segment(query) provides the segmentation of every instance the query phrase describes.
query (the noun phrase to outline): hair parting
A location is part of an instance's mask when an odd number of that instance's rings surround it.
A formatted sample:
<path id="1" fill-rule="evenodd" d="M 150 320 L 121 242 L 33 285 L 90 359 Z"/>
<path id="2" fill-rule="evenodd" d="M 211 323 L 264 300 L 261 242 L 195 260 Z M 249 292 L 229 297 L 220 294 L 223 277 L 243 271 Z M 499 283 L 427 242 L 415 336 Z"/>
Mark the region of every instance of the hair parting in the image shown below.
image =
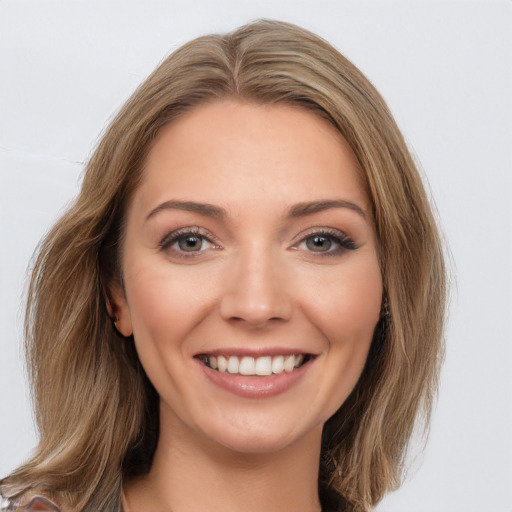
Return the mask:
<path id="1" fill-rule="evenodd" d="M 125 210 L 143 175 L 145 158 L 161 127 L 198 105 L 223 99 L 269 105 L 283 103 L 312 111 L 331 123 L 347 141 L 359 163 L 362 183 L 370 200 L 386 301 L 363 372 L 352 394 L 324 427 L 319 484 L 321 499 L 341 511 L 367 512 L 401 482 L 405 450 L 418 417 L 428 420 L 436 392 L 443 351 L 443 327 L 446 299 L 446 277 L 442 243 L 422 181 L 406 144 L 383 99 L 361 72 L 326 41 L 292 24 L 262 20 L 225 35 L 203 36 L 184 45 L 166 59 L 135 92 L 108 128 L 86 168 L 79 197 L 42 242 L 32 273 L 25 319 L 25 347 L 40 439 L 38 448 L 29 461 L 0 482 L 2 495 L 9 498 L 19 498 L 34 489 L 46 491 L 67 510 L 85 512 L 118 511 L 123 478 L 149 471 L 158 436 L 158 397 L 138 360 L 132 339 L 120 337 L 111 322 L 116 313 L 108 290 L 115 283 L 123 288 L 122 255 Z"/>

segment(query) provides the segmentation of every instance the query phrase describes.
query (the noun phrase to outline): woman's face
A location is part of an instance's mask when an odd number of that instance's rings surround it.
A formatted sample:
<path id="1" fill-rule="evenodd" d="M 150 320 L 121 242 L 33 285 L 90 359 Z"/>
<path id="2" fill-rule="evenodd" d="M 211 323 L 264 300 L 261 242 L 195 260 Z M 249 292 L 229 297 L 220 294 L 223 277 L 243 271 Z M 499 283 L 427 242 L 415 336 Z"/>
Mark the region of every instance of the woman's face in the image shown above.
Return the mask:
<path id="1" fill-rule="evenodd" d="M 368 200 L 360 182 L 356 160 L 345 141 L 326 121 L 303 109 L 282 105 L 270 106 L 224 101 L 198 107 L 162 129 L 147 158 L 143 178 L 128 207 L 122 266 L 125 290 L 115 292 L 122 333 L 133 334 L 140 360 L 161 398 L 161 430 L 215 442 L 236 451 L 260 453 L 279 450 L 310 434 L 320 437 L 323 424 L 339 408 L 354 387 L 363 368 L 380 311 L 382 285 Z"/>

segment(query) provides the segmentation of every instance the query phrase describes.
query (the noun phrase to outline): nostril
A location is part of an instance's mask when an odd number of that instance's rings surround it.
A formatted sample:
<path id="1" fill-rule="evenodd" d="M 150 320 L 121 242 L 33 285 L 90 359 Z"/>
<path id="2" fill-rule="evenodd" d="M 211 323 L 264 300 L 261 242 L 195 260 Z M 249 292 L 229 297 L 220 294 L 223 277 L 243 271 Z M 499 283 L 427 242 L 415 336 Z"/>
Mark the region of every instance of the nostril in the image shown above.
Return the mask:
<path id="1" fill-rule="evenodd" d="M 227 319 L 228 322 L 232 322 L 234 324 L 244 324 L 250 328 L 255 329 L 263 329 L 274 326 L 279 323 L 285 322 L 287 319 L 275 316 L 269 318 L 265 318 L 245 317 L 235 316 Z"/>
<path id="2" fill-rule="evenodd" d="M 277 276 L 274 262 L 269 260 L 269 252 L 264 251 L 244 256 L 251 261 L 244 261 L 233 262 L 233 267 L 225 282 L 220 302 L 220 312 L 223 319 L 239 324 L 243 323 L 260 328 L 269 324 L 289 319 L 292 311 L 292 302 L 289 293 L 289 288 L 285 281 L 285 275 Z"/>

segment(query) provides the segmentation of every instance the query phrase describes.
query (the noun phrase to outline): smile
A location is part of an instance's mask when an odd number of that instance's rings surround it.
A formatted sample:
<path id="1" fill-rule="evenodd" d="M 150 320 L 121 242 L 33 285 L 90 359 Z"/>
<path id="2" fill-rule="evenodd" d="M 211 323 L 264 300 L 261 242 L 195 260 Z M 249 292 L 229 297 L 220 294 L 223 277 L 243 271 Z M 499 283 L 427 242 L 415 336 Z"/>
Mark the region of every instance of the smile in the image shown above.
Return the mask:
<path id="1" fill-rule="evenodd" d="M 202 354 L 196 357 L 208 367 L 221 373 L 236 374 L 246 376 L 265 376 L 278 375 L 284 373 L 290 373 L 299 368 L 311 359 L 312 355 L 302 354 L 291 354 L 270 356 L 270 355 L 256 357 L 246 356 L 240 357 L 233 355 L 210 355 Z"/>

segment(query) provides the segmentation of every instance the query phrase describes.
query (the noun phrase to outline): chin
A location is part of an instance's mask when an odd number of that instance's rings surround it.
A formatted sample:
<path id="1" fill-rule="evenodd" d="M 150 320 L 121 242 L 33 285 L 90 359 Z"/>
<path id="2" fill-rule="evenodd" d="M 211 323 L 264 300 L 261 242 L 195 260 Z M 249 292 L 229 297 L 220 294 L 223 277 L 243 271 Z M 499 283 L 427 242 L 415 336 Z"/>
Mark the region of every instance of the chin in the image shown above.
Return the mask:
<path id="1" fill-rule="evenodd" d="M 257 433 L 240 433 L 240 435 L 234 435 L 229 438 L 218 439 L 217 442 L 225 448 L 240 455 L 262 455 L 276 453 L 286 449 L 294 444 L 295 439 L 290 436 L 284 435 L 278 436 L 274 433 L 265 433 L 259 432 Z"/>
<path id="2" fill-rule="evenodd" d="M 305 425 L 298 425 L 296 420 L 289 424 L 281 417 L 271 421 L 253 420 L 240 421 L 240 418 L 230 423 L 226 422 L 220 425 L 218 429 L 209 433 L 208 437 L 217 444 L 237 454 L 260 455 L 276 453 L 300 444 L 306 440 L 310 443 L 314 440 L 320 446 L 323 423 L 315 426 Z"/>

